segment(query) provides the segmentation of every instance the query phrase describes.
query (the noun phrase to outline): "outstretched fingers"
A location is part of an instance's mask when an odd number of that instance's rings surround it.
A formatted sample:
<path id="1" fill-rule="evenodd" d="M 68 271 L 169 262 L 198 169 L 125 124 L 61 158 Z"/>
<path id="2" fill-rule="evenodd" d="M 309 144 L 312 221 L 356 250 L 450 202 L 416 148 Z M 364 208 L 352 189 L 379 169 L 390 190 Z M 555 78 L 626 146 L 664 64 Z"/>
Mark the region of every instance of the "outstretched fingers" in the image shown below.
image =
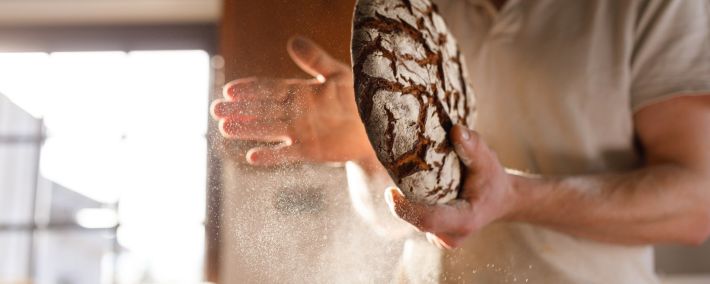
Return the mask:
<path id="1" fill-rule="evenodd" d="M 258 84 L 259 79 L 255 77 L 249 77 L 247 78 L 242 78 L 231 81 L 225 84 L 222 89 L 222 94 L 225 99 L 230 100 L 234 100 L 238 97 L 247 97 L 256 95 Z"/>
<path id="2" fill-rule="evenodd" d="M 255 119 L 244 119 L 226 118 L 220 120 L 218 127 L 222 135 L 227 138 L 244 140 L 267 141 L 285 141 L 289 139 L 289 127 L 287 123 L 283 121 L 274 121 L 266 123 Z"/>
<path id="3" fill-rule="evenodd" d="M 291 113 L 295 112 L 289 107 L 295 104 L 292 102 L 282 103 L 278 103 L 263 101 L 250 101 L 246 102 L 242 101 L 229 101 L 221 99 L 213 101 L 213 102 L 210 108 L 210 112 L 213 118 L 219 120 L 219 119 L 230 118 L 241 121 L 248 120 L 257 120 L 266 123 L 276 121 L 282 121 L 288 119 Z"/>
<path id="4" fill-rule="evenodd" d="M 304 160 L 303 159 L 299 145 L 279 145 L 281 146 L 269 147 L 259 147 L 251 149 L 247 152 L 246 157 L 247 161 L 252 165 L 267 166 L 272 166 L 286 164 Z"/>

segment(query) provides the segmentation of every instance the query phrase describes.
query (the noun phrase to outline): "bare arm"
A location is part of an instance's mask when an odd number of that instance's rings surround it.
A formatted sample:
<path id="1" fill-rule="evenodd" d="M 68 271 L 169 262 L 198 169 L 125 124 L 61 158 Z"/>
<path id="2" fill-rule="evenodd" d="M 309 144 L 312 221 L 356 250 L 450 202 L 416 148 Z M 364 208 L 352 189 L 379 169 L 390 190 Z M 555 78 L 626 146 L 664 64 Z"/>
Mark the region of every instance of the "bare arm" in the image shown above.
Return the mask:
<path id="1" fill-rule="evenodd" d="M 698 244 L 703 242 L 710 233 L 710 96 L 677 98 L 650 106 L 637 113 L 634 117 L 637 132 L 644 148 L 647 160 L 644 168 L 632 172 L 560 178 L 515 178 L 522 199 L 530 201 L 513 219 L 542 224 L 575 235 L 604 241 L 630 244 L 671 243 Z"/>
<path id="2" fill-rule="evenodd" d="M 394 190 L 389 192 L 391 206 L 398 215 L 422 230 L 436 236 L 438 242 L 447 247 L 457 247 L 467 236 L 494 221 L 522 221 L 541 225 L 573 235 L 602 241 L 625 244 L 679 243 L 686 244 L 701 244 L 710 234 L 710 96 L 688 96 L 657 103 L 641 110 L 634 116 L 635 126 L 645 152 L 646 162 L 642 168 L 629 172 L 582 176 L 554 177 L 534 177 L 505 172 L 492 151 L 472 132 L 457 127 L 452 136 L 458 152 L 467 166 L 470 178 L 464 186 L 463 199 L 448 205 L 426 206 L 408 202 Z M 463 139 L 466 131 L 471 138 Z"/>

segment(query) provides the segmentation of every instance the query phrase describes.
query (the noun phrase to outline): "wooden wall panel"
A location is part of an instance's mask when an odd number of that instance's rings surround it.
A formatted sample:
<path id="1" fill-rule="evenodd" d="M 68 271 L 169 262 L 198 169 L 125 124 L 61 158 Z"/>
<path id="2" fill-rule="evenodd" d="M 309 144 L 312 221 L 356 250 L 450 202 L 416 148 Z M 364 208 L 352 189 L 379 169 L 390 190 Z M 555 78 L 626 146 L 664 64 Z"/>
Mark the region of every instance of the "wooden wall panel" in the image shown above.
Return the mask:
<path id="1" fill-rule="evenodd" d="M 299 34 L 312 38 L 338 59 L 349 63 L 351 23 L 354 0 L 226 0 L 224 5 L 220 36 L 220 51 L 226 60 L 225 71 L 227 80 L 248 76 L 265 76 L 280 77 L 307 76 L 291 62 L 285 48 L 289 36 Z"/>

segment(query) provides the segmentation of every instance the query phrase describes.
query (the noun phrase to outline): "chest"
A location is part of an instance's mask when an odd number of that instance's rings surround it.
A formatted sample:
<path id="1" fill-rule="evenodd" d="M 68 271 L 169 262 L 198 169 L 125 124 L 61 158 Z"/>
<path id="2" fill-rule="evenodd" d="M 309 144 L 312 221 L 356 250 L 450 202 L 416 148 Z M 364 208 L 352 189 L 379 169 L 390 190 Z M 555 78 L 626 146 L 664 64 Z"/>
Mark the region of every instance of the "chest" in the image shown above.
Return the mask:
<path id="1" fill-rule="evenodd" d="M 615 163 L 625 167 L 635 161 L 632 139 L 633 131 L 631 108 L 631 77 L 630 64 L 633 39 L 633 18 L 625 9 L 623 1 L 579 1 L 545 0 L 528 1 L 510 0 L 501 11 L 472 3 L 489 3 L 474 0 L 466 1 L 452 1 L 443 8 L 447 22 L 458 40 L 464 53 L 470 81 L 476 94 L 478 108 L 476 129 L 500 155 L 502 161 L 512 167 L 553 173 L 580 172 L 604 168 Z M 622 157 L 621 163 L 606 156 Z"/>
<path id="2" fill-rule="evenodd" d="M 501 10 L 496 10 L 491 3 L 484 1 L 455 1 L 444 8 L 448 23 L 459 41 L 465 54 L 471 80 L 479 96 L 489 96 L 492 91 L 497 96 L 521 96 L 502 91 L 512 86 L 541 86 L 545 94 L 529 94 L 568 100 L 574 95 L 585 104 L 584 96 L 605 94 L 608 100 L 627 100 L 630 81 L 629 61 L 632 48 L 632 29 L 631 19 L 621 1 L 569 1 L 547 0 L 527 1 L 509 0 Z"/>

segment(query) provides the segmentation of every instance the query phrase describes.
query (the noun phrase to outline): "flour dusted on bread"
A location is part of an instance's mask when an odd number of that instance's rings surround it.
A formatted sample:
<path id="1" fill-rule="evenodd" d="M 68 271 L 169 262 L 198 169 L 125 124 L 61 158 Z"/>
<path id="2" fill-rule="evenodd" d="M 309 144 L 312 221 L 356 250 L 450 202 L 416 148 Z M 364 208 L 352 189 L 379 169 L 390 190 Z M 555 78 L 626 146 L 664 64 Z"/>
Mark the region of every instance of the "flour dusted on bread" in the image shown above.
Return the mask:
<path id="1" fill-rule="evenodd" d="M 429 0 L 358 0 L 355 13 L 352 48 L 356 101 L 370 140 L 381 163 L 385 166 L 395 182 L 408 198 L 432 204 L 443 203 L 456 198 L 462 179 L 462 166 L 447 136 L 452 126 L 459 123 L 472 127 L 474 122 L 475 100 L 472 89 L 467 84 L 462 55 L 434 5 Z"/>

